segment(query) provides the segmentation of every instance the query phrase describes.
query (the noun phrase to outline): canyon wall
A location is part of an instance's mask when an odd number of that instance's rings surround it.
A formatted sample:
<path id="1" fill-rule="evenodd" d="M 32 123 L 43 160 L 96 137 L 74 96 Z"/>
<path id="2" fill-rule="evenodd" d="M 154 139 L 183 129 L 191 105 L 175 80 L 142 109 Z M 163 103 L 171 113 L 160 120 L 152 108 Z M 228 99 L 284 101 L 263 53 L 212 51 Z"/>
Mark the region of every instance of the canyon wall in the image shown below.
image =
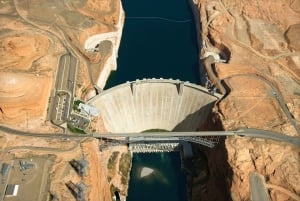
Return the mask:
<path id="1" fill-rule="evenodd" d="M 299 93 L 300 89 L 300 69 L 299 34 L 300 12 L 300 6 L 299 1 L 270 0 L 256 1 L 214 0 L 216 1 L 196 0 L 192 2 L 198 9 L 201 25 L 201 31 L 198 36 L 202 41 L 201 55 L 205 58 L 205 53 L 214 52 L 220 57 L 218 62 L 212 66 L 212 70 L 216 73 L 216 77 L 221 80 L 226 90 L 224 98 L 215 106 L 214 111 L 224 130 L 233 130 L 241 128 L 257 128 L 274 131 L 290 136 L 299 137 L 300 107 Z M 249 177 L 250 172 L 257 172 L 263 175 L 272 201 L 292 200 L 293 196 L 300 194 L 299 148 L 291 145 L 278 142 L 249 138 L 235 137 L 227 137 L 225 144 L 226 149 L 224 154 L 233 172 L 231 177 L 228 172 L 224 172 L 228 180 L 226 184 L 231 193 L 232 200 L 250 200 Z M 201 192 L 202 198 L 195 198 L 195 200 L 212 200 L 213 196 L 209 199 L 205 194 L 210 194 L 211 190 Z M 216 200 L 224 200 L 223 197 Z"/>
<path id="2" fill-rule="evenodd" d="M 72 200 L 76 199 L 66 185 L 70 181 L 75 183 L 82 181 L 86 184 L 85 199 L 90 200 L 112 200 L 112 190 L 118 189 L 123 197 L 127 194 L 127 181 L 130 155 L 121 153 L 127 153 L 127 147 L 119 147 L 114 150 L 99 152 L 99 141 L 95 139 L 86 139 L 79 142 L 68 138 L 61 139 L 45 140 L 43 138 L 15 135 L 19 130 L 32 133 L 50 133 L 54 135 L 63 133 L 62 129 L 51 124 L 47 115 L 51 98 L 55 91 L 55 80 L 65 78 L 69 85 L 74 85 L 76 89 L 75 96 L 81 99 L 87 99 L 95 94 L 95 88 L 102 88 L 111 70 L 116 70 L 116 59 L 121 37 L 124 20 L 124 12 L 120 0 L 105 0 L 67 1 L 55 0 L 51 1 L 45 0 L 15 0 L 13 1 L 0 1 L 0 12 L 1 16 L 0 24 L 0 124 L 16 129 L 16 132 L 11 133 L 2 128 L 0 135 L 1 162 L 19 158 L 29 157 L 33 158 L 38 155 L 52 156 L 57 159 L 51 169 L 45 173 L 50 179 L 46 189 L 41 193 L 48 196 L 50 200 Z M 60 57 L 66 54 L 72 54 L 77 60 L 76 65 L 70 62 L 68 68 L 74 68 L 77 73 L 75 80 L 68 80 L 67 75 L 64 70 L 58 72 L 58 68 L 66 69 L 67 61 L 63 65 L 59 65 Z M 82 157 L 83 155 L 88 162 L 87 175 L 80 177 L 69 164 L 70 160 Z M 119 156 L 114 159 L 115 164 L 107 166 L 113 152 L 118 152 Z M 89 51 L 89 42 L 92 37 L 93 50 Z M 37 189 L 31 189 L 30 193 L 40 194 Z M 61 148 L 70 148 L 69 152 L 56 146 L 62 144 Z M 24 194 L 19 193 L 17 199 L 21 199 Z"/>
<path id="3" fill-rule="evenodd" d="M 59 61 L 59 57 L 64 54 L 69 53 L 76 57 L 78 61 L 78 65 L 71 68 L 77 68 L 76 89 L 76 96 L 83 99 L 87 99 L 95 95 L 95 89 L 102 89 L 111 71 L 116 69 L 116 61 L 121 38 L 124 21 L 124 13 L 121 2 L 117 0 L 96 2 L 91 0 L 86 1 L 66 2 L 56 1 L 50 2 L 43 0 L 37 1 L 31 0 L 27 2 L 17 0 L 13 2 L 3 2 L 0 11 L 3 16 L 1 19 L 0 54 L 1 58 L 0 67 L 1 77 L 0 81 L 3 86 L 0 91 L 0 123 L 6 124 L 24 129 L 55 130 L 48 121 L 47 115 L 49 108 L 49 101 L 55 90 L 54 82 L 55 83 Z"/>
<path id="4" fill-rule="evenodd" d="M 117 62 L 118 52 L 121 40 L 122 33 L 124 24 L 125 16 L 124 10 L 123 10 L 121 2 L 118 3 L 120 3 L 119 14 L 117 22 L 115 26 L 115 30 L 111 32 L 105 33 L 98 33 L 94 35 L 90 35 L 85 42 L 85 43 L 84 47 L 86 51 L 97 51 L 97 46 L 103 42 L 106 41 L 110 41 L 112 45 L 110 55 L 101 62 L 102 64 L 100 72 L 98 72 L 98 77 L 94 80 L 95 82 L 94 84 L 102 90 L 105 86 L 106 82 L 111 72 L 117 70 Z M 103 52 L 99 51 L 101 55 L 101 53 Z"/>

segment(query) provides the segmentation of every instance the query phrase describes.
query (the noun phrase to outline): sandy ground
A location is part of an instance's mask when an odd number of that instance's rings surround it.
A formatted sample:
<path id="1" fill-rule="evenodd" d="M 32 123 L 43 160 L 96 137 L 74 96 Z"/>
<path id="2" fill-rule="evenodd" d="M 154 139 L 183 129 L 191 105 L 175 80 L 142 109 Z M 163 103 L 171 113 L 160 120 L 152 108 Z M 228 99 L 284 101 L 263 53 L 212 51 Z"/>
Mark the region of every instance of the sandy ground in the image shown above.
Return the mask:
<path id="1" fill-rule="evenodd" d="M 49 2 L 44 0 L 36 1 L 38 0 L 17 1 L 2 1 L 0 11 L 3 16 L 0 21 L 1 26 L 0 45 L 0 67 L 1 77 L 0 82 L 2 86 L 0 92 L 0 123 L 4 123 L 16 128 L 39 131 L 56 130 L 50 126 L 47 126 L 47 111 L 50 96 L 54 86 L 57 69 L 57 64 L 60 55 L 70 51 L 79 59 L 76 92 L 77 97 L 84 99 L 94 91 L 89 73 L 90 61 L 95 63 L 93 55 L 86 52 L 84 48 L 84 44 L 88 37 L 96 34 L 116 31 L 115 25 L 118 23 L 121 6 L 119 0 L 109 1 L 97 1 L 89 0 L 84 3 L 82 1 L 70 2 L 65 2 L 57 1 Z M 107 58 L 103 55 L 97 54 L 97 62 L 101 61 L 102 64 Z M 101 71 L 102 66 L 94 64 L 92 67 Z M 38 127 L 44 127 L 42 130 Z"/>
<path id="2" fill-rule="evenodd" d="M 11 31 L 8 34 L 1 37 L 0 46 L 0 51 L 1 61 L 0 66 L 1 76 L 0 81 L 1 85 L 0 96 L 1 107 L 0 118 L 0 122 L 13 125 L 17 124 L 24 127 L 32 127 L 32 123 L 39 119 L 41 125 L 45 119 L 47 114 L 47 108 L 48 100 L 52 86 L 54 73 L 57 60 L 55 56 L 59 52 L 54 52 L 48 55 L 52 45 L 50 44 L 52 41 L 48 39 L 45 35 L 32 33 L 28 30 L 22 33 Z"/>
<path id="3" fill-rule="evenodd" d="M 213 69 L 226 87 L 227 95 L 214 108 L 224 130 L 231 130 L 245 128 L 256 128 L 275 131 L 288 135 L 300 137 L 297 128 L 299 129 L 300 115 L 299 116 L 300 100 L 299 96 L 300 86 L 300 71 L 299 34 L 294 33 L 299 32 L 300 16 L 300 4 L 296 1 L 271 0 L 255 1 L 216 0 L 216 1 L 199 0 L 198 5 L 201 15 L 203 34 L 202 38 L 211 44 L 210 50 L 217 50 L 226 63 L 217 63 Z M 267 184 L 278 186 L 295 195 L 299 195 L 300 171 L 299 148 L 286 144 L 270 141 L 237 137 L 228 137 L 225 142 L 226 151 L 224 155 L 228 159 L 222 164 L 214 164 L 218 172 L 214 175 L 224 175 L 227 179 L 226 184 L 234 201 L 241 200 L 250 200 L 249 185 L 249 172 L 258 172 L 265 176 Z M 271 200 L 276 201 L 293 200 L 286 192 L 269 188 Z M 280 102 L 280 96 L 285 104 L 292 118 L 289 118 Z M 201 199 L 194 200 L 213 200 L 206 196 L 204 191 Z M 230 166 L 224 171 L 227 161 Z M 220 197 L 215 200 L 227 200 Z M 211 192 L 214 187 L 205 193 Z"/>
<path id="4" fill-rule="evenodd" d="M 197 0 L 201 15 L 203 34 L 203 40 L 209 41 L 219 52 L 222 58 L 227 60 L 226 64 L 216 64 L 214 70 L 226 86 L 228 95 L 214 108 L 223 129 L 228 130 L 249 127 L 271 130 L 294 136 L 298 135 L 295 127 L 281 105 L 278 96 L 282 98 L 289 112 L 298 125 L 300 120 L 300 59 L 299 54 L 300 6 L 299 1 L 272 0 L 256 1 L 250 2 L 246 0 Z M 80 1 L 60 1 L 32 0 L 24 1 L 17 0 L 13 1 L 1 1 L 0 12 L 3 15 L 0 20 L 0 85 L 0 123 L 22 130 L 29 130 L 39 132 L 62 132 L 57 128 L 52 126 L 47 119 L 48 102 L 54 85 L 58 58 L 68 50 L 80 59 L 77 80 L 76 95 L 84 99 L 93 91 L 88 70 L 89 60 L 96 59 L 83 51 L 84 42 L 92 34 L 114 31 L 118 18 L 120 6 L 119 1 L 101 1 L 89 0 L 84 3 Z M 0 132 L 1 160 L 38 155 L 55 155 L 54 164 L 48 175 L 51 181 L 49 191 L 52 196 L 64 200 L 76 200 L 65 184 L 70 181 L 77 183 L 82 180 L 87 187 L 86 196 L 89 200 L 111 200 L 111 191 L 118 190 L 124 195 L 128 188 L 122 182 L 119 162 L 123 153 L 127 151 L 126 147 L 99 152 L 99 141 L 90 139 L 81 141 L 55 140 L 25 137 L 10 135 Z M 276 188 L 269 188 L 272 201 L 291 200 L 290 194 L 300 194 L 299 184 L 300 180 L 299 148 L 284 144 L 268 141 L 234 137 L 225 139 L 224 146 L 219 152 L 227 152 L 227 158 L 222 158 L 219 153 L 209 155 L 208 164 L 212 168 L 212 179 L 208 181 L 207 189 L 203 191 L 196 188 L 195 200 L 225 200 L 224 196 L 216 196 L 225 193 L 224 186 L 228 187 L 233 200 L 250 200 L 248 174 L 254 171 L 264 174 L 267 184 L 284 188 L 288 194 Z M 82 158 L 84 156 L 89 162 L 86 176 L 80 177 L 69 164 L 69 160 Z M 100 119 L 93 122 L 95 131 L 106 132 Z M 108 164 L 113 155 L 117 155 L 112 164 Z M 100 60 L 102 55 L 97 55 L 96 60 Z M 215 190 L 220 188 L 220 194 Z M 216 160 L 220 163 L 211 162 Z"/>
<path id="5" fill-rule="evenodd" d="M 107 58 L 99 53 L 95 56 L 85 52 L 84 44 L 88 37 L 96 34 L 116 31 L 116 25 L 119 19 L 120 11 L 120 1 L 112 0 L 63 1 L 58 0 L 50 1 L 43 0 L 11 1 L 0 1 L 0 33 L 0 123 L 19 130 L 42 133 L 63 133 L 62 129 L 52 125 L 47 116 L 50 98 L 53 92 L 59 57 L 69 51 L 79 60 L 77 73 L 76 96 L 82 99 L 86 99 L 95 94 L 89 73 L 90 63 L 97 63 L 101 60 L 101 65 L 93 64 L 93 68 L 99 68 L 98 72 L 103 68 L 103 64 Z M 126 147 L 111 151 L 99 152 L 99 141 L 94 139 L 71 140 L 67 136 L 61 139 L 54 139 L 27 137 L 6 134 L 0 131 L 0 154 L 1 161 L 9 160 L 16 157 L 53 156 L 53 165 L 48 175 L 50 179 L 49 190 L 49 196 L 61 200 L 77 200 L 65 184 L 70 181 L 75 184 L 82 182 L 86 185 L 85 196 L 88 200 L 99 200 L 108 201 L 112 200 L 111 191 L 112 185 L 124 195 L 127 191 L 127 186 L 121 183 L 121 176 L 118 172 L 118 168 L 107 173 L 107 162 L 114 151 L 120 152 L 119 157 L 114 162 L 117 167 L 122 154 L 127 152 Z M 78 160 L 84 157 L 88 162 L 88 168 L 85 176 L 80 176 L 69 163 L 72 159 Z M 106 132 L 100 118 L 93 121 L 96 132 Z M 112 178 L 108 182 L 108 175 Z"/>

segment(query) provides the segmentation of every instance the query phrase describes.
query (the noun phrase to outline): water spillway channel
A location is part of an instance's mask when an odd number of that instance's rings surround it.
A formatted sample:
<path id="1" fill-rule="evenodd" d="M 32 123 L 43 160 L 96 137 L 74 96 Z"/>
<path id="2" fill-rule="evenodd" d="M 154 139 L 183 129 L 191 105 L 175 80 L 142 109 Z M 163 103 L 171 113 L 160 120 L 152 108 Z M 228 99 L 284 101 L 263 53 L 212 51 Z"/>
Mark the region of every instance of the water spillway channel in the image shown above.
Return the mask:
<path id="1" fill-rule="evenodd" d="M 199 84 L 198 53 L 195 26 L 193 20 L 193 16 L 187 0 L 141 0 L 137 1 L 131 0 L 123 0 L 122 2 L 125 12 L 125 21 L 119 53 L 117 71 L 112 73 L 109 78 L 105 87 L 107 89 L 125 82 L 146 78 L 172 78 Z M 133 166 L 131 172 L 128 196 L 127 201 L 187 201 L 187 196 L 185 176 L 181 170 L 181 166 L 179 152 L 166 153 L 134 153 L 132 161 Z M 147 118 L 140 114 L 134 114 L 136 119 L 145 119 L 139 131 L 146 129 L 158 129 L 160 128 L 172 130 L 172 126 L 166 124 L 162 127 L 158 125 L 162 121 L 157 117 L 157 127 L 153 128 L 147 127 Z M 182 98 L 175 99 L 169 102 L 166 95 L 164 104 L 169 104 L 180 105 Z M 166 94 L 157 86 L 156 92 L 158 97 L 164 97 L 159 93 Z M 150 92 L 140 97 L 155 97 Z M 128 131 L 133 127 L 129 124 L 123 128 Z M 170 85 L 169 93 L 176 89 Z M 157 115 L 163 118 L 169 118 L 162 115 Z M 142 104 L 140 108 L 146 109 Z M 112 108 L 107 105 L 104 108 Z M 112 124 L 111 129 L 116 128 Z M 199 99 L 195 96 L 195 101 Z M 140 91 L 143 94 L 144 89 Z M 151 111 L 157 111 L 152 108 Z M 139 93 L 138 87 L 136 92 Z M 112 100 L 116 98 L 108 98 Z"/>

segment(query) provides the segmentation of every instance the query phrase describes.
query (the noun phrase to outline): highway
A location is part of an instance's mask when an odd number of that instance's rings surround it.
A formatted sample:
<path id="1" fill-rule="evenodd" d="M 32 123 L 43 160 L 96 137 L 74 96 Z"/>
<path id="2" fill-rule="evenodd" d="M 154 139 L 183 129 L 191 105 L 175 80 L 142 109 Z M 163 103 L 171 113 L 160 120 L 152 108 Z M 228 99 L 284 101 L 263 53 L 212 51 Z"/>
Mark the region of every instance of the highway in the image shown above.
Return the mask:
<path id="1" fill-rule="evenodd" d="M 281 186 L 276 185 L 274 184 L 266 183 L 264 176 L 260 174 L 257 172 L 251 172 L 249 176 L 250 191 L 251 195 L 251 200 L 254 201 L 270 201 L 270 198 L 268 190 L 273 189 L 271 190 L 275 190 L 293 199 L 298 201 L 300 200 L 300 196 L 293 192 Z"/>
<path id="2" fill-rule="evenodd" d="M 272 91 L 271 92 L 272 94 L 279 104 L 282 110 L 285 114 L 287 118 L 294 128 L 298 134 L 299 136 L 300 134 L 300 130 L 298 126 L 298 122 L 294 119 L 287 106 L 282 95 L 272 82 L 261 75 L 257 74 L 251 74 L 251 73 L 246 75 L 244 74 L 239 74 L 232 76 L 226 77 L 228 78 L 245 76 L 250 77 L 248 76 L 253 77 L 258 79 L 261 80 L 267 84 L 268 84 Z"/>
<path id="3" fill-rule="evenodd" d="M 300 130 L 298 126 L 298 123 L 293 117 L 285 103 L 284 99 L 280 91 L 275 86 L 272 82 L 261 75 L 257 74 L 238 74 L 231 76 L 227 77 L 227 79 L 229 78 L 241 76 L 251 76 L 261 80 L 271 87 L 273 96 L 276 98 L 282 110 L 285 114 L 287 118 L 298 134 L 299 136 L 300 134 Z M 212 65 L 216 62 L 214 57 L 213 56 L 209 56 L 203 59 L 203 63 L 205 67 L 210 80 L 211 80 L 219 90 L 223 96 L 224 97 L 228 94 L 220 79 L 215 75 L 212 69 Z M 221 99 L 217 101 L 217 103 L 223 100 L 223 98 L 221 98 Z"/>
<path id="4" fill-rule="evenodd" d="M 22 131 L 11 129 L 7 127 L 0 125 L 0 130 L 10 134 L 35 137 L 56 138 L 80 138 L 91 137 L 100 138 L 104 137 L 109 138 L 120 137 L 145 136 L 168 137 L 172 136 L 176 137 L 180 136 L 182 137 L 187 136 L 234 136 L 234 135 L 250 137 L 260 138 L 274 140 L 289 143 L 300 147 L 300 138 L 292 137 L 283 134 L 277 133 L 270 131 L 266 131 L 254 129 L 246 129 L 234 131 L 215 131 L 193 132 L 177 132 L 155 133 L 122 133 L 106 134 L 74 135 L 70 135 L 55 133 L 47 133 L 43 134 L 39 133 L 30 133 Z M 17 14 L 19 15 L 21 19 L 51 36 L 53 36 L 58 39 L 68 52 L 74 55 L 89 66 L 89 63 L 86 58 L 83 57 L 75 46 L 67 40 L 67 34 L 60 29 L 58 25 L 53 25 L 53 29 L 57 28 L 56 32 L 49 29 L 46 29 L 40 25 L 34 22 L 27 19 L 25 15 L 23 16 L 18 7 L 17 1 L 15 0 L 13 2 L 15 6 Z M 71 58 L 63 60 L 62 64 L 60 63 L 59 65 L 63 65 L 62 74 L 59 79 L 67 78 L 67 83 L 59 82 L 62 84 L 57 87 L 65 88 L 62 90 L 70 91 L 72 95 L 70 96 L 72 97 L 75 84 L 75 80 L 69 79 L 69 76 L 72 77 L 77 72 L 69 67 L 78 62 L 73 59 L 73 56 L 69 55 Z M 267 84 L 271 85 L 272 89 L 275 93 L 274 94 L 282 108 L 287 117 L 300 135 L 299 130 L 296 123 L 285 104 L 285 103 L 281 94 L 273 84 L 269 80 Z M 215 81 L 215 85 L 219 88 L 223 95 L 226 95 L 226 90 L 219 79 L 212 73 L 211 79 Z M 109 35 L 104 35 L 91 37 L 89 42 L 85 45 L 94 44 L 95 42 L 95 38 L 100 37 L 109 37 Z M 205 68 L 209 70 L 214 62 L 215 61 L 211 59 L 203 61 L 210 68 Z M 68 76 L 63 74 L 67 73 L 70 75 Z"/>
<path id="5" fill-rule="evenodd" d="M 64 140 L 67 139 L 80 139 L 89 137 L 100 138 L 109 138 L 132 137 L 163 137 L 161 138 L 170 137 L 194 137 L 199 136 L 197 137 L 214 136 L 241 136 L 271 140 L 287 143 L 300 147 L 300 137 L 293 137 L 289 136 L 279 133 L 275 132 L 256 129 L 241 129 L 234 131 L 217 131 L 185 132 L 158 132 L 136 133 L 112 133 L 102 134 L 98 133 L 92 134 L 84 134 L 86 135 L 80 134 L 76 135 L 72 134 L 72 135 L 61 133 L 33 133 L 12 129 L 3 125 L 0 125 L 0 130 L 6 133 L 16 135 L 27 136 L 32 137 L 51 138 L 55 138 Z"/>
<path id="6" fill-rule="evenodd" d="M 253 172 L 249 175 L 250 190 L 251 194 L 251 200 L 254 201 L 270 201 L 270 199 L 268 191 L 266 187 L 265 181 L 263 176 L 257 173 Z"/>
<path id="7" fill-rule="evenodd" d="M 289 143 L 298 146 L 300 146 L 300 138 L 298 137 L 293 137 L 278 133 L 275 132 L 256 129 L 239 129 L 241 130 L 231 131 L 215 131 L 181 132 L 158 132 L 136 133 L 125 133 L 95 134 L 91 135 L 96 138 L 106 138 L 127 137 L 163 137 L 161 138 L 168 137 L 194 137 L 199 136 L 197 137 L 214 136 L 241 136 L 259 138 L 277 141 Z"/>

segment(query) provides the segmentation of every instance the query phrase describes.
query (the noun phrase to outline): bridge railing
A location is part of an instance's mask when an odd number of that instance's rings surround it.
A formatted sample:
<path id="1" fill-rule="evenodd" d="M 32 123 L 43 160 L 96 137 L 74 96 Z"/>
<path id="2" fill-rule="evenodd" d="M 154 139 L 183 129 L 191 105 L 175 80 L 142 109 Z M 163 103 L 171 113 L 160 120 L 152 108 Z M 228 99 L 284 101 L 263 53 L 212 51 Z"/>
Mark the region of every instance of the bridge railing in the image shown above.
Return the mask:
<path id="1" fill-rule="evenodd" d="M 205 137 L 180 137 L 179 139 L 184 141 L 191 142 L 199 144 L 206 146 L 210 148 L 214 148 L 218 142 L 219 137 L 218 136 L 217 141 L 213 141 L 208 139 Z"/>
<path id="2" fill-rule="evenodd" d="M 206 146 L 210 148 L 213 148 L 218 144 L 220 136 L 212 136 L 214 137 L 209 136 L 205 137 L 201 136 L 184 136 L 180 137 L 172 136 L 159 136 L 161 137 L 153 136 L 155 137 L 147 136 L 135 136 L 133 137 L 128 137 L 120 139 L 121 138 L 114 138 L 116 139 L 109 138 L 109 140 L 105 140 L 104 144 L 100 144 L 100 150 L 106 149 L 106 148 L 114 146 L 118 146 L 126 144 L 155 144 L 172 143 L 176 142 L 180 143 L 180 141 L 184 141 L 189 142 L 200 144 Z"/>

